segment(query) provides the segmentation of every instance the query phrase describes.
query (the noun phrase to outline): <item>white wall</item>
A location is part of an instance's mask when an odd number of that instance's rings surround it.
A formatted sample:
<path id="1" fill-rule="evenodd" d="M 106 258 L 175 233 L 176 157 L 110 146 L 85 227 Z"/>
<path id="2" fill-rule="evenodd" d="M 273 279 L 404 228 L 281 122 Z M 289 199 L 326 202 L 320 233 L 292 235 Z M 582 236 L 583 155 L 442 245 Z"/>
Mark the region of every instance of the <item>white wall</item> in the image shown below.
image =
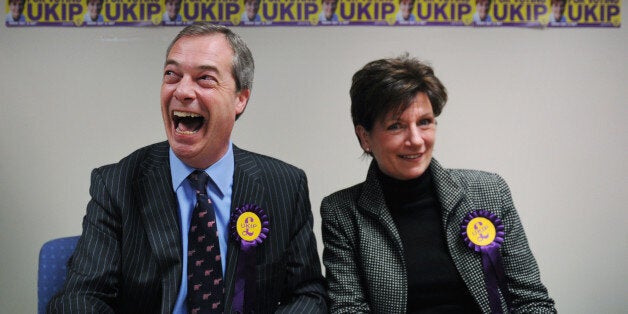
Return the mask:
<path id="1" fill-rule="evenodd" d="M 352 74 L 366 62 L 407 52 L 431 62 L 450 92 L 450 99 L 439 122 L 435 155 L 444 166 L 482 169 L 500 173 L 508 181 L 546 285 L 562 313 L 617 313 L 625 311 L 627 285 L 627 211 L 628 111 L 625 96 L 628 89 L 628 29 L 559 29 L 545 30 L 510 28 L 477 29 L 448 27 L 341 27 L 337 28 L 273 27 L 269 28 L 236 28 L 254 52 L 257 68 L 252 99 L 244 116 L 237 122 L 233 140 L 241 147 L 278 157 L 303 168 L 309 177 L 311 199 L 321 251 L 319 203 L 323 196 L 364 179 L 369 160 L 363 160 L 350 123 L 348 91 Z M 34 313 L 36 308 L 36 277 L 38 249 L 50 238 L 79 234 L 88 197 L 89 175 L 92 168 L 119 160 L 138 147 L 165 139 L 159 108 L 159 89 L 166 46 L 180 28 L 0 28 L 0 136 L 1 140 L 0 175 L 3 181 L 0 198 L 0 313 Z"/>

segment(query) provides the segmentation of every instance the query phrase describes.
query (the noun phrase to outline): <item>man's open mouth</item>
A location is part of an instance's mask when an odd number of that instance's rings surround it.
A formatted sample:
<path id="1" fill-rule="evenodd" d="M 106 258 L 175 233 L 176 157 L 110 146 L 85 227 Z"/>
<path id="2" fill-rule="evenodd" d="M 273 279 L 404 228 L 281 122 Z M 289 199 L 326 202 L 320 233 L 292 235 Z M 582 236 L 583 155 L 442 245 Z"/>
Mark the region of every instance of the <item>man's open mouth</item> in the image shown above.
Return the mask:
<path id="1" fill-rule="evenodd" d="M 195 113 L 178 111 L 173 111 L 173 120 L 175 129 L 177 133 L 184 134 L 193 134 L 199 131 L 205 121 L 204 117 L 200 115 Z"/>

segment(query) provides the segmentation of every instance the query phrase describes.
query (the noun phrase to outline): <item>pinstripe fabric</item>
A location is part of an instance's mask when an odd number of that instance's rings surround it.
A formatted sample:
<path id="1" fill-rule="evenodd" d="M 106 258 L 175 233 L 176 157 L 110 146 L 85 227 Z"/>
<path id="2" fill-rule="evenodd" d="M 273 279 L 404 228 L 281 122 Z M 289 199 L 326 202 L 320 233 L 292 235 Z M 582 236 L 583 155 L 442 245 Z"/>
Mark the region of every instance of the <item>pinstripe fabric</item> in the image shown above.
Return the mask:
<path id="1" fill-rule="evenodd" d="M 323 199 L 321 209 L 324 249 L 323 257 L 329 288 L 331 313 L 405 313 L 407 302 L 407 286 L 406 269 L 401 239 L 386 205 L 373 161 L 365 182 L 337 192 Z M 510 293 L 513 298 L 513 313 L 555 313 L 554 302 L 541 282 L 538 267 L 529 247 L 521 224 L 513 204 L 508 187 L 503 179 L 497 175 L 479 171 L 443 169 L 436 160 L 432 160 L 429 170 L 432 174 L 442 209 L 442 218 L 448 247 L 454 263 L 471 294 L 486 314 L 490 312 L 480 255 L 467 248 L 461 238 L 459 226 L 465 216 L 471 211 L 485 209 L 498 215 L 504 221 L 506 236 L 501 249 Z"/>
<path id="2" fill-rule="evenodd" d="M 142 148 L 115 164 L 96 169 L 92 172 L 91 197 L 83 223 L 83 233 L 68 266 L 68 278 L 63 289 L 49 304 L 48 313 L 170 313 L 176 301 L 181 275 L 181 246 L 176 197 L 172 188 L 168 158 L 168 143 L 164 142 Z M 257 283 L 260 313 L 297 310 L 301 313 L 321 313 L 326 311 L 325 299 L 326 295 L 315 243 L 306 177 L 303 171 L 275 159 L 234 148 L 235 165 L 232 210 L 247 203 L 254 203 L 262 207 L 269 215 L 271 227 L 269 236 L 258 250 Z M 234 241 L 230 241 L 225 281 L 226 295 L 226 312 L 230 311 L 238 249 Z"/>

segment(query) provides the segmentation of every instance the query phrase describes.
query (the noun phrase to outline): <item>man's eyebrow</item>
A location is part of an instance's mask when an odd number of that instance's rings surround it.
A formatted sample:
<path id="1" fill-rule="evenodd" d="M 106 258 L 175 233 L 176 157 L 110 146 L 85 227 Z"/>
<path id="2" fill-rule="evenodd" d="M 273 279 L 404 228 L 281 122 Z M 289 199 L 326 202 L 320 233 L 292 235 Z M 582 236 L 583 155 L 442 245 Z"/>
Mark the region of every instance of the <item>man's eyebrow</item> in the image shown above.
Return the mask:
<path id="1" fill-rule="evenodd" d="M 197 66 L 196 69 L 203 70 L 209 70 L 217 72 L 219 72 L 218 68 L 216 66 L 210 65 L 199 65 L 201 66 Z M 172 59 L 167 59 L 164 66 L 172 65 L 177 66 L 181 65 L 180 64 L 180 63 Z"/>

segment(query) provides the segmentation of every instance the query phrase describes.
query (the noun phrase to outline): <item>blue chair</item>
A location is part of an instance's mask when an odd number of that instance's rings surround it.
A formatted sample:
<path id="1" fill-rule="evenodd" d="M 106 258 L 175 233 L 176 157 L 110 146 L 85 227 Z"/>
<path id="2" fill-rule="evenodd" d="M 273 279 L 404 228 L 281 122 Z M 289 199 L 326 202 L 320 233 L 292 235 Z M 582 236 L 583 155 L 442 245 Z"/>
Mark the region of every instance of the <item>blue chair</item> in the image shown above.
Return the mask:
<path id="1" fill-rule="evenodd" d="M 38 282 L 38 314 L 45 314 L 47 304 L 50 300 L 62 287 L 66 277 L 67 261 L 73 253 L 78 242 L 79 236 L 66 237 L 54 239 L 47 242 L 42 246 L 39 255 Z"/>

